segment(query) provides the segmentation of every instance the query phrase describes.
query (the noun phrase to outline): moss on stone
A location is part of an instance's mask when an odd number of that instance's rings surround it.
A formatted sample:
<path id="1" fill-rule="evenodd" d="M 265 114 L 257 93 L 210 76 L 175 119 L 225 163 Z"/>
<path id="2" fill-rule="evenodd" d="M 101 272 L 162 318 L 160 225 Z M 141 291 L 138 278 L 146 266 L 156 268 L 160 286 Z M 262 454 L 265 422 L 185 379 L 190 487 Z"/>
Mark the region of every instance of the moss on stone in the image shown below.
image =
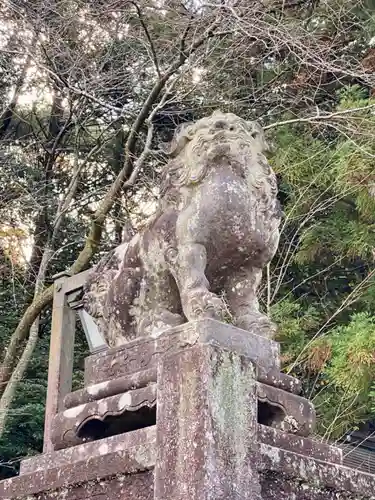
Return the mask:
<path id="1" fill-rule="evenodd" d="M 227 351 L 216 352 L 213 356 L 216 356 L 214 373 L 209 388 L 212 394 L 212 415 L 216 431 L 218 432 L 217 438 L 222 441 L 229 454 L 232 455 L 238 468 L 246 459 L 252 434 L 250 427 L 251 421 L 251 411 L 255 411 L 255 406 L 248 404 L 255 383 L 255 374 L 253 366 L 249 363 L 244 363 L 244 358 L 235 353 Z"/>

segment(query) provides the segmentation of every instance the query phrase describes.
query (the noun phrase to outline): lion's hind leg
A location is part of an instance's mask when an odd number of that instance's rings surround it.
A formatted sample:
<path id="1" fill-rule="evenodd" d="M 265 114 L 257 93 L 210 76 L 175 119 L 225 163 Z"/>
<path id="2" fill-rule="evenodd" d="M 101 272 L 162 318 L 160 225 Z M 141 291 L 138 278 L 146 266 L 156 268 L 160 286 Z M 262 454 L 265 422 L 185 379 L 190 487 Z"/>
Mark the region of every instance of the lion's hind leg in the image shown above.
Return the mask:
<path id="1" fill-rule="evenodd" d="M 185 322 L 185 318 L 183 317 L 180 304 L 178 291 L 172 277 L 167 270 L 163 270 L 163 272 L 159 273 L 155 276 L 146 276 L 142 281 L 139 296 L 135 301 L 138 311 L 134 314 L 137 325 L 137 336 L 156 336 L 160 332 L 168 328 L 179 325 Z"/>
<path id="2" fill-rule="evenodd" d="M 259 302 L 257 296 L 257 291 L 262 275 L 262 271 L 254 267 L 242 268 L 238 271 L 234 271 L 228 278 L 225 288 L 226 296 L 232 313 L 233 313 L 235 325 L 245 330 L 270 338 L 275 334 L 275 327 L 268 317 L 259 311 Z"/>

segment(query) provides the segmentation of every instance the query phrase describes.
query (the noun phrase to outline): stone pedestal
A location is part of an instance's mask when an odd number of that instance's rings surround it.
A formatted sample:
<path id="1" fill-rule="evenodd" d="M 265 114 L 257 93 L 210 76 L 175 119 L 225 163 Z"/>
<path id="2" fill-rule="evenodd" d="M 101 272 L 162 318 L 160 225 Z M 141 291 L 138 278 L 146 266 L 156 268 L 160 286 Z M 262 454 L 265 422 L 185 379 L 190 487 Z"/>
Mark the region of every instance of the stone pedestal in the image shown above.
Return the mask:
<path id="1" fill-rule="evenodd" d="M 170 329 L 156 338 L 139 339 L 125 346 L 93 355 L 86 360 L 85 385 L 80 391 L 66 394 L 54 414 L 49 415 L 48 451 L 42 455 L 22 461 L 20 477 L 0 482 L 0 499 L 137 500 L 335 500 L 339 499 L 368 500 L 375 498 L 375 477 L 343 467 L 340 449 L 309 439 L 314 427 L 315 413 L 312 404 L 299 395 L 301 385 L 295 378 L 280 373 L 278 345 L 274 342 L 231 326 L 211 320 L 202 320 Z"/>
<path id="2" fill-rule="evenodd" d="M 199 345 L 164 357 L 159 364 L 158 379 L 158 395 L 159 399 L 157 425 L 157 458 L 155 470 L 155 500 L 227 500 L 232 499 L 261 500 L 257 461 L 257 410 L 255 369 L 252 362 L 238 354 L 208 345 Z"/>

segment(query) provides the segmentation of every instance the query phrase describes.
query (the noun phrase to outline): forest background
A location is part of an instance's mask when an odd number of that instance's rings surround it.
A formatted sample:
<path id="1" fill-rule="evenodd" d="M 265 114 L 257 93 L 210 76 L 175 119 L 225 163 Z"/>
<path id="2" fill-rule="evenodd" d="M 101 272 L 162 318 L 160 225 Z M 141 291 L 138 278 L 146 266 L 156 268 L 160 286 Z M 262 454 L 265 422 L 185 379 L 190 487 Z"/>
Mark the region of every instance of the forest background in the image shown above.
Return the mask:
<path id="1" fill-rule="evenodd" d="M 53 274 L 66 269 L 75 274 L 93 265 L 105 252 L 121 242 L 123 235 L 137 229 L 153 209 L 158 196 L 158 176 L 166 160 L 161 143 L 169 142 L 177 125 L 208 115 L 216 108 L 260 121 L 276 148 L 269 158 L 278 176 L 280 200 L 284 211 L 279 251 L 263 277 L 261 306 L 278 322 L 284 370 L 302 379 L 305 395 L 313 400 L 319 416 L 318 437 L 326 441 L 339 440 L 360 424 L 375 418 L 375 0 L 215 0 L 206 2 L 198 0 L 4 0 L 0 6 L 0 324 L 0 479 L 16 474 L 20 458 L 41 451 L 46 390 Z M 73 387 L 79 387 L 87 348 L 82 331 L 77 334 Z"/>

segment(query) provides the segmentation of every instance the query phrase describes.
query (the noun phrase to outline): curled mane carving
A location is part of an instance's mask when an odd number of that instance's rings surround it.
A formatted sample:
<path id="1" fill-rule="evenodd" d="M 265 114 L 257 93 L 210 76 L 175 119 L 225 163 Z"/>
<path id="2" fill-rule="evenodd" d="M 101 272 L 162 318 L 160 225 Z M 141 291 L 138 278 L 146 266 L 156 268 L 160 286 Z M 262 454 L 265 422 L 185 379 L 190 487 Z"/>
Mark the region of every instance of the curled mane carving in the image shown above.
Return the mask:
<path id="1" fill-rule="evenodd" d="M 188 143 L 193 139 L 198 127 L 194 125 L 188 124 L 181 127 L 176 132 L 172 141 L 169 153 L 170 159 L 163 169 L 161 177 L 161 197 L 167 196 L 173 190 L 186 186 L 190 184 L 199 182 L 207 175 L 208 167 L 207 162 L 202 161 L 198 152 L 193 161 L 185 156 L 184 151 Z"/>
<path id="2" fill-rule="evenodd" d="M 233 139 L 231 144 L 218 145 L 216 149 L 216 158 L 218 158 L 218 150 L 221 158 L 227 157 L 231 164 L 236 164 L 244 169 L 244 173 L 250 188 L 271 190 L 273 197 L 277 183 L 262 152 L 269 150 L 269 146 L 266 141 L 263 130 L 257 122 L 246 121 L 232 114 L 224 114 L 217 110 L 211 117 L 204 118 L 194 123 L 188 123 L 179 127 L 175 133 L 170 145 L 168 153 L 170 159 L 163 169 L 161 176 L 160 193 L 160 205 L 163 209 L 170 204 L 175 204 L 180 200 L 181 188 L 197 184 L 203 181 L 207 175 L 214 159 L 213 155 L 209 151 L 209 147 L 217 130 L 213 129 L 213 124 L 222 118 L 223 126 L 228 127 L 228 119 L 234 126 L 236 131 L 232 133 Z M 267 189 L 266 184 L 271 184 Z"/>

